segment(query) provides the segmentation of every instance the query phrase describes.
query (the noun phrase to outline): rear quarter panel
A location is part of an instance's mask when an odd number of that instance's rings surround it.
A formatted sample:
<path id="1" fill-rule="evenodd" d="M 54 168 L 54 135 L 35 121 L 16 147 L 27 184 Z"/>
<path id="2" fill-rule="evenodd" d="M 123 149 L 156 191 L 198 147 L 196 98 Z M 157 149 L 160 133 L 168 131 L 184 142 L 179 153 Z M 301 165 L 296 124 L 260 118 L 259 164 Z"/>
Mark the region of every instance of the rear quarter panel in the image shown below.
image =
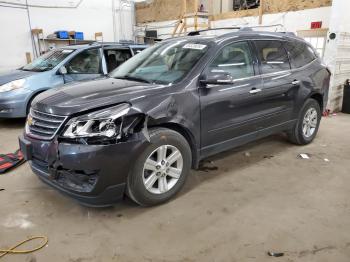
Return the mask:
<path id="1" fill-rule="evenodd" d="M 322 63 L 321 59 L 317 59 L 308 65 L 302 68 L 295 70 L 294 74 L 295 80 L 299 80 L 300 84 L 295 103 L 294 112 L 294 118 L 298 118 L 298 114 L 304 103 L 305 103 L 306 99 L 316 94 L 322 95 L 323 99 L 323 108 L 320 109 L 325 110 L 328 97 L 329 88 L 330 74 L 326 67 Z"/>

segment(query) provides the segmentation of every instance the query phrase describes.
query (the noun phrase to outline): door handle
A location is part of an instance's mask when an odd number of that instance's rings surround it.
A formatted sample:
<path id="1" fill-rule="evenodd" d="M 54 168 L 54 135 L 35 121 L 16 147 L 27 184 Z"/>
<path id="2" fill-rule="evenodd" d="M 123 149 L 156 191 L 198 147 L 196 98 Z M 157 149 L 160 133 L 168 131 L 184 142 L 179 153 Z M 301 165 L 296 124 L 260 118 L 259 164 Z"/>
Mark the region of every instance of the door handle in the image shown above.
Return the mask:
<path id="1" fill-rule="evenodd" d="M 300 81 L 298 80 L 294 80 L 292 83 L 293 86 L 298 86 L 300 83 Z"/>
<path id="2" fill-rule="evenodd" d="M 248 92 L 251 94 L 256 94 L 262 91 L 263 90 L 259 89 L 254 88 Z"/>

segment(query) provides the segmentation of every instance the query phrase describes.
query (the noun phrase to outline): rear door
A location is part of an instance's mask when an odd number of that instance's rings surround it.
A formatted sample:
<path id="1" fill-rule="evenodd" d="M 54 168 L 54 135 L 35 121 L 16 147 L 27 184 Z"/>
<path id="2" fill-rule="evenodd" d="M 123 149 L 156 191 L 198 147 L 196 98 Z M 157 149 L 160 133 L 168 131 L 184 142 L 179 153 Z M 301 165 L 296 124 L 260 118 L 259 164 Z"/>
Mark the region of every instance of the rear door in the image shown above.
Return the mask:
<path id="1" fill-rule="evenodd" d="M 119 66 L 132 57 L 132 55 L 131 51 L 129 47 L 123 47 L 113 48 L 109 47 L 108 49 L 104 49 L 104 54 L 108 72 L 110 72 L 117 68 Z"/>
<path id="2" fill-rule="evenodd" d="M 90 49 L 84 50 L 75 56 L 68 62 L 67 62 L 65 66 L 67 70 L 67 74 L 65 76 L 65 83 L 75 81 L 95 79 L 103 75 L 102 68 L 102 56 L 100 48 L 92 48 Z"/>
<path id="3" fill-rule="evenodd" d="M 307 93 L 310 92 L 313 88 L 317 90 L 325 86 L 325 100 L 327 100 L 328 89 L 329 81 L 329 74 L 325 67 L 318 63 L 312 63 L 317 59 L 316 52 L 312 47 L 307 44 L 300 41 L 289 41 L 284 44 L 289 54 L 290 59 L 294 77 L 296 84 L 298 81 L 299 89 L 299 94 L 302 94 L 303 97 L 307 96 Z M 299 98 L 295 101 L 294 108 L 295 108 L 294 113 L 295 119 L 299 112 L 302 105 L 299 103 L 304 103 L 304 100 Z M 317 91 L 322 92 L 321 89 Z"/>
<path id="4" fill-rule="evenodd" d="M 276 127 L 285 123 L 292 119 L 294 101 L 298 90 L 298 84 L 291 70 L 288 54 L 284 46 L 284 42 L 277 40 L 257 40 L 259 41 L 254 41 L 259 61 L 259 66 L 263 81 L 263 87 L 260 94 L 262 98 L 260 107 L 262 118 L 257 121 L 257 127 L 259 130 L 272 127 Z"/>
<path id="5" fill-rule="evenodd" d="M 262 87 L 262 80 L 257 71 L 255 65 L 257 62 L 255 55 L 252 51 L 250 43 L 246 41 L 231 43 L 223 47 L 204 71 L 206 75 L 217 72 L 224 72 L 230 74 L 234 80 L 232 84 L 217 85 L 213 85 L 200 88 L 201 102 L 201 131 L 202 155 L 205 156 L 231 147 L 236 144 L 237 138 L 247 136 L 254 133 L 256 129 L 255 124 L 256 120 L 261 116 L 261 97 L 258 92 Z"/>

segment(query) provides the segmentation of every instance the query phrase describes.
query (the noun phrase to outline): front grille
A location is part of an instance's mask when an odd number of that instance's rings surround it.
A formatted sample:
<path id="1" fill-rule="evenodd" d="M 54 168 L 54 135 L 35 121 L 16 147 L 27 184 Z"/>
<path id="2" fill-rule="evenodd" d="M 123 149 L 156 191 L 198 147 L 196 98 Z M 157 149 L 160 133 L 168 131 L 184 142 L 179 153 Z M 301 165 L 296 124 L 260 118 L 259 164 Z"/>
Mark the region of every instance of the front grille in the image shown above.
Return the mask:
<path id="1" fill-rule="evenodd" d="M 51 140 L 57 133 L 60 128 L 64 123 L 67 118 L 66 116 L 60 116 L 41 112 L 31 109 L 27 119 L 26 126 L 26 132 L 28 136 L 35 138 L 46 140 Z"/>

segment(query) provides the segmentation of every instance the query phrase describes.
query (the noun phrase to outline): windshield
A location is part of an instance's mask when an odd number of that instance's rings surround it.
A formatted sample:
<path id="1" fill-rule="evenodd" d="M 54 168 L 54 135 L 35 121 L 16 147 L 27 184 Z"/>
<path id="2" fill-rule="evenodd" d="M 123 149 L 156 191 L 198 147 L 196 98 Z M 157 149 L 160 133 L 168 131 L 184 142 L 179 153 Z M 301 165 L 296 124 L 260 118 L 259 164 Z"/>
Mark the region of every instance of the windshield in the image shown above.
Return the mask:
<path id="1" fill-rule="evenodd" d="M 74 50 L 68 49 L 56 49 L 58 50 L 54 50 L 50 51 L 39 57 L 32 62 L 23 67 L 22 70 L 29 71 L 34 71 L 38 72 L 47 71 L 52 69 L 65 59 L 68 55 L 72 53 Z"/>
<path id="2" fill-rule="evenodd" d="M 110 73 L 110 76 L 119 79 L 128 79 L 136 81 L 151 83 L 168 84 L 174 83 L 183 79 L 190 71 L 208 49 L 208 42 L 200 41 L 179 40 L 177 41 L 165 42 L 146 49 L 127 61 Z"/>

